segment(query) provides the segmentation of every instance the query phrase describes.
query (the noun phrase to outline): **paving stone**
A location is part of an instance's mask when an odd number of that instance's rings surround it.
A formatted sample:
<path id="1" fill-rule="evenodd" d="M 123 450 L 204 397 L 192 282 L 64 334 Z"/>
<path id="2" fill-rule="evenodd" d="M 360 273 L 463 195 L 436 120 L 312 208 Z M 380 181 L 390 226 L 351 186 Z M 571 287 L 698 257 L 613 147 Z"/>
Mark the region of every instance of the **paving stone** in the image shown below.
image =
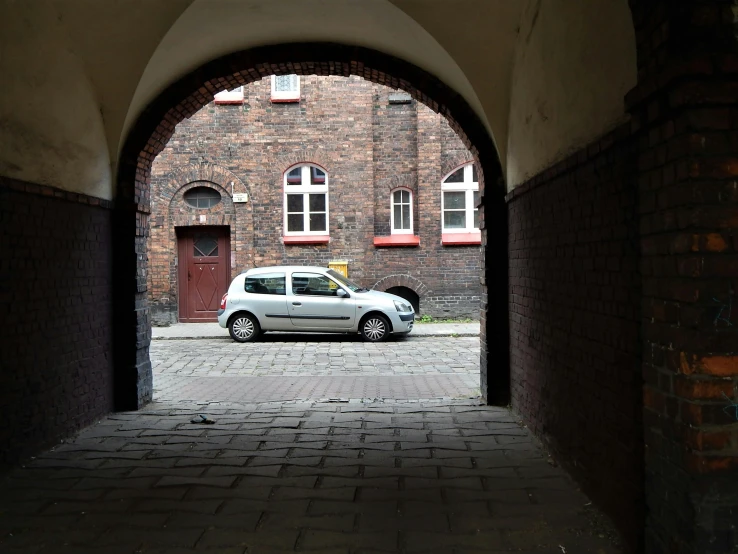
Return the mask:
<path id="1" fill-rule="evenodd" d="M 278 533 L 266 531 L 262 532 L 250 532 L 242 530 L 232 529 L 211 529 L 206 531 L 198 543 L 198 548 L 219 547 L 230 547 L 236 545 L 248 547 L 250 552 L 251 547 L 263 547 L 288 549 L 293 547 L 296 543 L 299 532 L 296 530 L 283 529 Z"/>
<path id="2" fill-rule="evenodd" d="M 294 516 L 287 516 L 277 513 L 264 516 L 259 522 L 259 526 L 262 531 L 269 531 L 280 532 L 284 529 L 312 529 L 338 531 L 348 532 L 353 530 L 355 517 L 353 513 L 346 513 L 326 515 Z"/>
<path id="3" fill-rule="evenodd" d="M 323 551 L 328 548 L 345 547 L 350 547 L 359 549 L 364 548 L 369 548 L 380 551 L 395 551 L 398 539 L 398 533 L 389 532 L 375 533 L 343 533 L 330 531 L 316 530 L 308 530 L 302 536 L 300 545 L 302 550 L 311 551 Z"/>
<path id="4" fill-rule="evenodd" d="M 164 487 L 181 486 L 196 485 L 206 487 L 230 487 L 235 481 L 237 477 L 231 476 L 198 476 L 194 477 L 188 476 L 164 476 L 156 483 L 156 487 Z"/>

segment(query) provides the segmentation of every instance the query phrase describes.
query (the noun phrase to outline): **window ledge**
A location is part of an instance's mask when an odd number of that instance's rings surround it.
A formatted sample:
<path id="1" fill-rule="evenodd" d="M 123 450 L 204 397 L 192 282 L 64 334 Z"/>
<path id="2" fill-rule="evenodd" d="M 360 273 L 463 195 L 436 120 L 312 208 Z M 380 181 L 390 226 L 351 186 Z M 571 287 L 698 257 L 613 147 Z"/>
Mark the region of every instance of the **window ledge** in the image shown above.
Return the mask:
<path id="1" fill-rule="evenodd" d="M 215 99 L 214 102 L 217 105 L 240 105 L 244 103 L 244 99 L 222 99 L 224 100 Z"/>
<path id="2" fill-rule="evenodd" d="M 396 235 L 384 236 L 374 238 L 374 247 L 396 247 L 415 246 L 419 246 L 420 240 L 418 236 L 407 234 L 400 234 Z"/>
<path id="3" fill-rule="evenodd" d="M 475 231 L 473 232 L 451 233 L 442 233 L 442 245 L 481 245 L 481 231 Z"/>
<path id="4" fill-rule="evenodd" d="M 302 235 L 300 236 L 283 236 L 283 244 L 287 245 L 296 244 L 326 244 L 330 242 L 330 235 Z"/>
<path id="5" fill-rule="evenodd" d="M 270 101 L 272 102 L 270 103 L 299 103 L 300 101 L 300 97 L 286 98 L 279 98 L 271 97 Z"/>

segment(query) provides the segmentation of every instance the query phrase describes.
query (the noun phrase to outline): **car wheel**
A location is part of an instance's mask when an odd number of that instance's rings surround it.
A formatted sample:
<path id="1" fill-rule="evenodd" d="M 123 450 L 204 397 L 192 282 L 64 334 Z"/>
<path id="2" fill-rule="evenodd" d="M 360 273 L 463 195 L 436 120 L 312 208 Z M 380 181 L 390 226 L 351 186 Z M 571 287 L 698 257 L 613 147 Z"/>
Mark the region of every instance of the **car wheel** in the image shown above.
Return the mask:
<path id="1" fill-rule="evenodd" d="M 372 314 L 362 321 L 360 330 L 363 340 L 371 342 L 380 342 L 386 340 L 390 333 L 390 324 L 386 317 L 378 314 Z"/>
<path id="2" fill-rule="evenodd" d="M 230 320 L 228 327 L 230 335 L 236 342 L 249 342 L 255 340 L 260 334 L 260 327 L 256 318 L 248 314 L 238 314 Z"/>

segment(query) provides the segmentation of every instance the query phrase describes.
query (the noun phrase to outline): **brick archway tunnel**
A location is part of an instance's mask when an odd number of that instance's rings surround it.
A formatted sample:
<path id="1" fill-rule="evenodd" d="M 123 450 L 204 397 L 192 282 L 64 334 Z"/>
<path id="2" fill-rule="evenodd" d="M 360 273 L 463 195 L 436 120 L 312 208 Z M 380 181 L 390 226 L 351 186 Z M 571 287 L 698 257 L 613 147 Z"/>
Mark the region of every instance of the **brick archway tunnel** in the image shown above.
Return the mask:
<path id="1" fill-rule="evenodd" d="M 150 398 L 146 280 L 147 183 L 150 162 L 170 137 L 176 123 L 206 104 L 216 92 L 274 73 L 357 75 L 404 90 L 446 116 L 474 153 L 484 175 L 484 264 L 482 388 L 489 403 L 507 403 L 617 523 L 631 550 L 653 553 L 729 553 L 736 548 L 735 511 L 738 507 L 735 402 L 737 390 L 735 298 L 736 206 L 734 159 L 736 58 L 732 10 L 728 2 L 709 0 L 697 3 L 635 0 L 587 8 L 565 0 L 550 5 L 532 0 L 513 7 L 482 1 L 454 15 L 441 6 L 425 10 L 399 0 L 377 3 L 376 13 L 336 13 L 325 21 L 325 36 L 286 36 L 297 16 L 254 10 L 250 15 L 289 23 L 281 45 L 206 43 L 198 57 L 176 43 L 193 20 L 219 17 L 225 37 L 229 14 L 207 11 L 199 0 L 184 8 L 152 8 L 135 44 L 99 34 L 107 25 L 127 37 L 140 21 L 116 9 L 87 11 L 74 6 L 39 9 L 12 3 L 4 6 L 2 74 L 8 77 L 0 105 L 5 122 L 0 153 L 1 235 L 10 255 L 2 270 L 2 299 L 8 327 L 2 337 L 4 403 L 13 416 L 1 435 L 5 462 L 12 464 L 114 410 L 139 408 Z M 414 49 L 386 38 L 399 28 L 380 24 L 385 15 L 420 46 Z M 459 17 L 475 20 L 464 37 L 447 35 L 444 30 Z M 28 85 L 36 80 L 55 82 L 58 104 Z M 356 38 L 341 36 L 332 43 L 318 42 L 342 31 L 330 26 L 344 16 Z M 361 36 L 361 27 L 377 30 L 376 44 Z M 489 60 L 478 59 L 479 46 L 489 45 Z M 120 60 L 118 81 L 108 73 Z M 160 69 L 167 55 L 173 56 L 167 72 Z"/>

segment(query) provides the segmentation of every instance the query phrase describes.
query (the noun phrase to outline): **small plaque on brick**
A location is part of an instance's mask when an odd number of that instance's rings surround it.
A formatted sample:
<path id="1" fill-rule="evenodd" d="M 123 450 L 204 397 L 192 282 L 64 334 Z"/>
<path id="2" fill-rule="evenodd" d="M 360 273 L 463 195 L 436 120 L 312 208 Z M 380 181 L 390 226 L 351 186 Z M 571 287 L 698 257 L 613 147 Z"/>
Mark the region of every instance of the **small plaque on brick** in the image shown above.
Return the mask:
<path id="1" fill-rule="evenodd" d="M 405 92 L 400 92 L 396 93 L 389 93 L 389 104 L 405 104 L 410 103 L 412 99 L 411 95 Z"/>
<path id="2" fill-rule="evenodd" d="M 233 202 L 236 203 L 244 203 L 248 202 L 248 194 L 246 193 L 234 193 L 233 196 Z"/>

